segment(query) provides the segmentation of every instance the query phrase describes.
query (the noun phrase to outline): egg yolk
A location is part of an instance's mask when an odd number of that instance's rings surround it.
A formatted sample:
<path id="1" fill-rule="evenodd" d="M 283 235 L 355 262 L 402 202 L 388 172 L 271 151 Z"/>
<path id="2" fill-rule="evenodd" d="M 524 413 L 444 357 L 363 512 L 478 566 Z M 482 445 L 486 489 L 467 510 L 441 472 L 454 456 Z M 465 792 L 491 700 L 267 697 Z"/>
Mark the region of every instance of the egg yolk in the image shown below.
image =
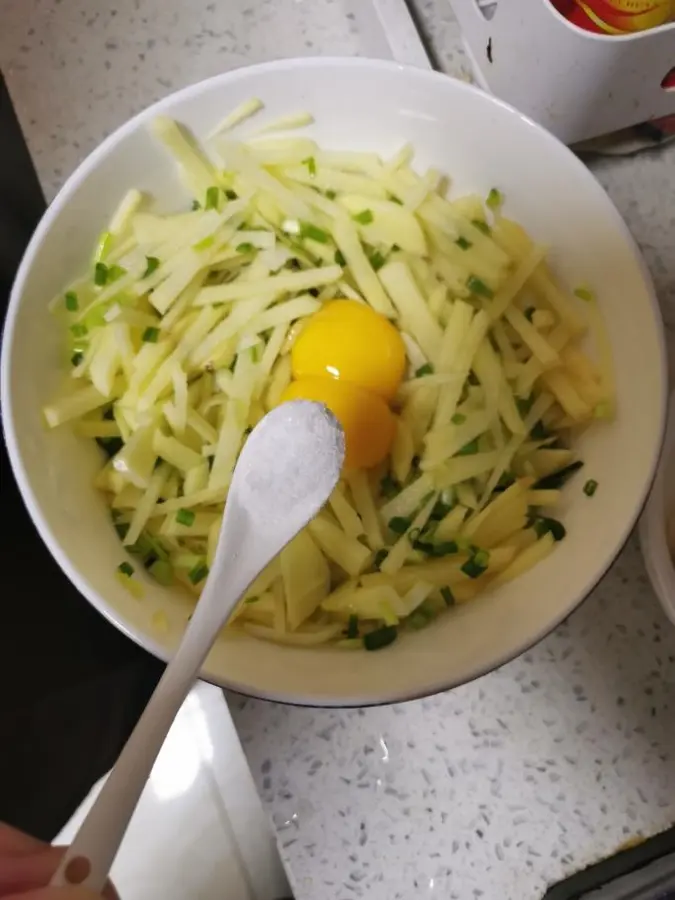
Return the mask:
<path id="1" fill-rule="evenodd" d="M 322 403 L 333 413 L 343 427 L 346 447 L 345 464 L 346 468 L 371 468 L 387 457 L 396 432 L 396 419 L 386 402 L 379 396 L 351 383 L 325 377 L 306 377 L 292 382 L 282 395 L 281 402 L 299 399 L 310 400 Z"/>
<path id="2" fill-rule="evenodd" d="M 383 316 L 364 304 L 351 300 L 338 300 L 329 303 L 310 318 L 298 337 L 292 349 L 292 372 L 295 379 L 314 377 L 328 377 L 353 384 L 388 401 L 394 398 L 404 375 L 406 360 L 405 346 L 397 329 Z"/>

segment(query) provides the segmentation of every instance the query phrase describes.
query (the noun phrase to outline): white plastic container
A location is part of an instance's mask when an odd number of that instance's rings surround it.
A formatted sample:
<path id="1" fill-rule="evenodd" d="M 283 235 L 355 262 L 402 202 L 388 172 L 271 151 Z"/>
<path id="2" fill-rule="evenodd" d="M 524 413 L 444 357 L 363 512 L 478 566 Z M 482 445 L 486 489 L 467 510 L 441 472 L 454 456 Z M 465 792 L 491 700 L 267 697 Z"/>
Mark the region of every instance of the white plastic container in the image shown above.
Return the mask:
<path id="1" fill-rule="evenodd" d="M 669 411 L 669 422 L 664 447 L 657 475 L 647 505 L 641 518 L 639 532 L 642 551 L 648 573 L 655 591 L 661 602 L 668 617 L 675 623 L 675 564 L 668 545 L 669 532 L 671 542 L 675 531 L 675 390 L 671 396 Z"/>
<path id="2" fill-rule="evenodd" d="M 662 84 L 675 63 L 675 23 L 635 34 L 615 36 L 600 35 L 585 31 L 570 23 L 546 0 L 497 0 L 493 16 L 488 19 L 475 0 L 449 0 L 462 31 L 465 46 L 472 63 L 476 80 L 483 88 L 514 105 L 568 144 L 591 138 L 655 118 L 675 113 L 675 89 L 665 89 Z"/>

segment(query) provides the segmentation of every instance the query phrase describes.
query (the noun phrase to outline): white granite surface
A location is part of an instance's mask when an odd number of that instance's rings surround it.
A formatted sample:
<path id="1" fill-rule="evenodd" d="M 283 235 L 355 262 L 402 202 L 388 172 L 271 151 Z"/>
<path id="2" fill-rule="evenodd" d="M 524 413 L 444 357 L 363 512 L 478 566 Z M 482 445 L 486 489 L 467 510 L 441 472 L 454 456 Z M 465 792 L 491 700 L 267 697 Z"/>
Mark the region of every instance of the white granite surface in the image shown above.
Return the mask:
<path id="1" fill-rule="evenodd" d="M 265 804 L 273 817 L 298 900 L 335 900 L 427 897 L 457 900 L 537 900 L 547 884 L 617 849 L 626 840 L 665 829 L 675 821 L 675 634 L 650 591 L 635 540 L 631 541 L 608 576 L 578 612 L 537 647 L 509 665 L 459 690 L 422 701 L 388 708 L 342 712 L 288 708 L 232 697 L 234 715 Z M 110 0 L 105 5 L 79 0 L 0 0 L 0 59 L 47 193 L 51 196 L 67 174 L 101 138 L 132 113 L 169 90 L 242 63 L 301 53 L 389 55 L 366 0 Z M 675 351 L 675 146 L 631 159 L 595 161 L 592 166 L 628 222 L 652 269 Z M 437 60 L 447 71 L 459 73 L 464 65 L 455 26 L 444 0 L 413 0 Z"/>

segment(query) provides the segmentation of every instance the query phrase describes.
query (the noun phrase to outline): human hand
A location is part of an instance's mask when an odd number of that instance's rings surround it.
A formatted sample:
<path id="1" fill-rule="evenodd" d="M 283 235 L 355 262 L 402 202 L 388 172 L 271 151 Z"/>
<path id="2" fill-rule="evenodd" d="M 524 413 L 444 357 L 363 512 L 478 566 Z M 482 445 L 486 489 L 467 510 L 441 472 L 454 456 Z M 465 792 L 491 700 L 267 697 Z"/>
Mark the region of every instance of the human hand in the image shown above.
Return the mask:
<path id="1" fill-rule="evenodd" d="M 77 887 L 49 887 L 48 884 L 57 868 L 65 851 L 64 847 L 52 847 L 7 825 L 0 823 L 0 899 L 5 900 L 102 900 L 120 900 L 111 885 L 107 885 L 102 895 Z"/>

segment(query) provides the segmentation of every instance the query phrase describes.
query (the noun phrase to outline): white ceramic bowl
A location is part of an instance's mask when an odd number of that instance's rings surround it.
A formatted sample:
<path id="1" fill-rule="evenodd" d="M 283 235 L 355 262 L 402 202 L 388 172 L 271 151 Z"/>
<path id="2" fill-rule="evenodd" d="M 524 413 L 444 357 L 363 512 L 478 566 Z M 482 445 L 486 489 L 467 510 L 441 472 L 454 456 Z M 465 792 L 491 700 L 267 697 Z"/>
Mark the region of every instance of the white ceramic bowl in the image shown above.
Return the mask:
<path id="1" fill-rule="evenodd" d="M 264 99 L 267 118 L 307 108 L 317 116 L 311 134 L 328 147 L 370 149 L 390 154 L 405 141 L 414 141 L 419 166 L 433 165 L 452 176 L 454 191 L 485 193 L 495 184 L 506 194 L 506 211 L 552 248 L 552 263 L 569 285 L 587 282 L 597 287 L 617 362 L 619 413 L 616 423 L 591 429 L 578 448 L 586 463 L 585 475 L 601 484 L 593 500 L 582 495 L 583 475 L 570 486 L 564 517 L 569 536 L 546 562 L 502 590 L 451 611 L 426 630 L 408 635 L 380 653 L 293 649 L 237 637 L 219 641 L 202 672 L 205 678 L 246 694 L 303 704 L 358 705 L 408 699 L 448 689 L 499 666 L 539 640 L 575 608 L 608 568 L 632 529 L 652 479 L 662 438 L 665 401 L 665 360 L 660 317 L 647 270 L 618 212 L 586 168 L 558 141 L 508 106 L 464 83 L 440 75 L 384 62 L 358 59 L 312 59 L 277 62 L 228 73 L 176 93 L 139 115 L 106 140 L 74 173 L 47 212 L 26 253 L 13 290 L 4 339 L 2 367 L 2 400 L 9 453 L 24 499 L 42 537 L 69 578 L 97 609 L 127 634 L 159 657 L 168 658 L 181 633 L 187 612 L 185 597 L 149 583 L 143 601 L 132 598 L 113 577 L 122 552 L 102 499 L 90 485 L 99 460 L 97 450 L 65 429 L 45 431 L 39 410 L 59 382 L 63 335 L 47 311 L 48 299 L 87 264 L 93 241 L 125 190 L 133 185 L 156 196 L 167 210 L 186 202 L 172 163 L 156 145 L 145 126 L 159 112 L 173 116 L 203 136 L 234 106 L 253 95 Z M 166 635 L 152 626 L 153 613 L 165 610 L 171 624 Z M 258 129 L 261 119 L 242 131 Z"/>

